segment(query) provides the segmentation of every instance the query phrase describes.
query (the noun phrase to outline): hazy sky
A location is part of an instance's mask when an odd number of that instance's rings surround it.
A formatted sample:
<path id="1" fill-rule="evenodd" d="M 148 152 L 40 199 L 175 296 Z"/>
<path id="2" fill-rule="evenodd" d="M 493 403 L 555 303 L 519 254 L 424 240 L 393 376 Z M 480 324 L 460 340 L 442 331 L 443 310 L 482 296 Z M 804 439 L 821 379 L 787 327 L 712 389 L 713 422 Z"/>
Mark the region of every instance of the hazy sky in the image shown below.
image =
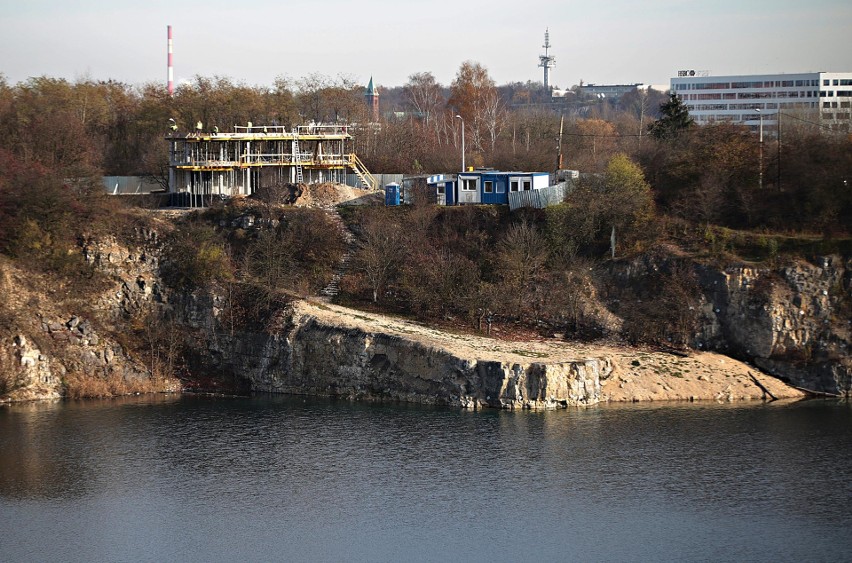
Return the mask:
<path id="1" fill-rule="evenodd" d="M 577 2 L 546 0 L 362 0 L 242 1 L 196 0 L 0 0 L 0 71 L 12 85 L 33 76 L 112 79 L 132 84 L 166 80 L 166 26 L 173 25 L 176 82 L 198 75 L 227 77 L 251 85 L 271 85 L 277 76 L 299 78 L 315 72 L 330 76 L 345 75 L 365 84 L 372 75 L 378 85 L 401 86 L 413 72 L 431 71 L 440 83 L 450 84 L 463 60 L 472 60 L 486 67 L 497 84 L 543 80 L 537 57 L 543 53 L 544 30 L 548 27 L 555 61 L 550 82 L 564 89 L 578 83 L 640 83 L 666 85 L 679 69 L 709 70 L 714 75 L 814 71 L 852 71 L 852 2 L 845 0 L 705 0 L 698 2 L 675 0 L 597 0 Z"/>

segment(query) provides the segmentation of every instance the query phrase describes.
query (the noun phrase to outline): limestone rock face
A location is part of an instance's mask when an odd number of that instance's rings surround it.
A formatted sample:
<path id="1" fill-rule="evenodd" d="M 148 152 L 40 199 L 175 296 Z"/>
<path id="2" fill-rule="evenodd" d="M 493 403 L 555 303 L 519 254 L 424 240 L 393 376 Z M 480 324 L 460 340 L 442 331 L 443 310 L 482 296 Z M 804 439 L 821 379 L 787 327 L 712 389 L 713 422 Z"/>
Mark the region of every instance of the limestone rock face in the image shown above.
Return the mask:
<path id="1" fill-rule="evenodd" d="M 108 381 L 116 389 L 126 383 L 129 389 L 150 387 L 147 383 L 153 377 L 148 367 L 128 352 L 114 336 L 127 329 L 125 323 L 133 314 L 142 312 L 153 303 L 161 301 L 157 253 L 157 234 L 152 231 L 139 232 L 139 248 L 130 249 L 113 239 L 85 241 L 80 250 L 87 262 L 108 275 L 114 284 L 90 304 L 97 313 L 98 321 L 84 317 L 79 311 L 72 311 L 52 297 L 52 289 L 27 283 L 26 274 L 9 263 L 0 264 L 0 292 L 10 297 L 6 306 L 15 312 L 12 336 L 0 339 L 0 401 L 21 401 L 59 398 L 67 394 L 70 380 Z M 177 380 L 162 384 L 175 392 L 179 388 Z"/>
<path id="2" fill-rule="evenodd" d="M 460 353 L 388 332 L 379 332 L 319 319 L 304 305 L 292 311 L 286 327 L 280 334 L 238 333 L 232 336 L 220 335 L 210 343 L 209 355 L 220 369 L 225 369 L 248 379 L 254 391 L 373 400 L 386 400 L 476 408 L 484 407 L 541 409 L 594 404 L 601 400 L 601 381 L 613 372 L 611 361 L 605 358 L 586 358 L 574 361 L 505 361 L 495 354 L 485 355 Z M 199 324 L 204 316 L 190 309 L 186 317 Z M 193 310 L 204 303 L 195 300 L 188 303 Z M 211 324 L 204 330 L 216 330 Z"/>
<path id="3" fill-rule="evenodd" d="M 816 264 L 801 262 L 778 269 L 741 267 L 729 268 L 721 272 L 704 270 L 701 277 L 707 301 L 703 311 L 703 325 L 696 339 L 697 343 L 710 348 L 734 352 L 750 359 L 758 366 L 799 386 L 834 393 L 848 392 L 852 378 L 852 364 L 849 347 L 852 336 L 852 260 L 844 260 L 837 256 L 819 257 Z"/>
<path id="4" fill-rule="evenodd" d="M 19 334 L 14 338 L 13 345 L 18 365 L 17 377 L 9 398 L 13 400 L 52 399 L 61 398 L 62 393 L 61 375 L 65 375 L 62 366 L 51 366 L 51 361 L 23 335 Z"/>
<path id="5" fill-rule="evenodd" d="M 0 397 L 0 401 L 23 401 L 59 399 L 66 395 L 66 377 L 86 377 L 105 380 L 110 379 L 127 382 L 142 381 L 149 379 L 151 374 L 138 360 L 132 357 L 113 339 L 99 336 L 94 330 L 88 320 L 77 317 L 72 317 L 67 321 L 41 319 L 41 333 L 32 326 L 27 334 L 33 334 L 47 343 L 47 349 L 37 348 L 32 338 L 23 333 L 16 335 L 11 343 L 13 373 L 11 379 L 6 382 L 6 392 Z M 0 342 L 0 354 L 7 353 L 9 349 Z M 0 366 L 10 363 L 0 361 Z M 177 391 L 176 385 L 170 390 Z"/>
<path id="6" fill-rule="evenodd" d="M 116 285 L 100 298 L 98 307 L 116 317 L 126 317 L 145 308 L 153 302 L 160 303 L 164 301 L 162 283 L 159 277 L 159 257 L 160 241 L 156 231 L 141 229 L 137 234 L 140 244 L 139 248 L 131 249 L 119 243 L 113 238 L 95 241 L 87 241 L 83 248 L 83 255 L 87 262 L 99 270 L 111 276 Z"/>

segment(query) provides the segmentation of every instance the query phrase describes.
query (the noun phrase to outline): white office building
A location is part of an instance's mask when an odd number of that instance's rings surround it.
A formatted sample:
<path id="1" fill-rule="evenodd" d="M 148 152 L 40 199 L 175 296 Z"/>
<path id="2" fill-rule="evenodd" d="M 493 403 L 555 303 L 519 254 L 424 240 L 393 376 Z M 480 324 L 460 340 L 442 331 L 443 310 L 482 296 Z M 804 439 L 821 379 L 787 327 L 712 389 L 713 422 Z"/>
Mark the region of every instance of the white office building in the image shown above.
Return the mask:
<path id="1" fill-rule="evenodd" d="M 699 125 L 717 122 L 732 122 L 758 129 L 762 117 L 765 131 L 771 134 L 777 129 L 779 111 L 782 119 L 782 128 L 789 120 L 804 123 L 812 123 L 825 131 L 852 132 L 852 73 L 835 73 L 823 72 L 788 74 L 729 76 L 713 76 L 693 71 L 678 71 L 678 77 L 671 79 L 671 89 L 689 109 L 690 114 Z"/>

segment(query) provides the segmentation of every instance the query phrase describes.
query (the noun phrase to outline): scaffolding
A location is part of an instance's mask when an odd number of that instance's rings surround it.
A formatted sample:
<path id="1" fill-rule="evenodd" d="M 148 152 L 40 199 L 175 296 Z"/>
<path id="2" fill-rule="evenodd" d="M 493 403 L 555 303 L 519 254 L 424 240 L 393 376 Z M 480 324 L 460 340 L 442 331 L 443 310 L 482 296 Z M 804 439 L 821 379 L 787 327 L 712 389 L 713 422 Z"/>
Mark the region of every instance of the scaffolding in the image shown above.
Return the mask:
<path id="1" fill-rule="evenodd" d="M 165 137 L 169 144 L 169 194 L 182 194 L 191 206 L 202 205 L 214 197 L 228 197 L 253 194 L 258 188 L 300 183 L 345 182 L 347 170 L 353 172 L 359 179 L 362 189 L 378 190 L 375 180 L 351 148 L 352 140 L 348 126 L 319 124 L 294 127 L 290 130 L 280 126 L 253 126 L 250 122 L 249 126 L 235 126 L 233 133 L 203 132 L 181 133 L 174 131 Z"/>

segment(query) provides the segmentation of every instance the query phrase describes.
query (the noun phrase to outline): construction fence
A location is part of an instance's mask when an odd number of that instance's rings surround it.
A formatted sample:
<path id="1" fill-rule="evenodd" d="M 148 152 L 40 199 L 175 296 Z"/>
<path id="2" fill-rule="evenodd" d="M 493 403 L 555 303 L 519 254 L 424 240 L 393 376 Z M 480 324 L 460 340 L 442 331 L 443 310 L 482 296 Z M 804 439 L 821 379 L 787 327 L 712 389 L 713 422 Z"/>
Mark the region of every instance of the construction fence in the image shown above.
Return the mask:
<path id="1" fill-rule="evenodd" d="M 552 205 L 556 205 L 564 201 L 567 192 L 566 183 L 561 183 L 550 187 L 526 191 L 510 192 L 508 195 L 510 210 L 513 211 L 523 207 L 529 207 L 541 209 Z"/>
<path id="2" fill-rule="evenodd" d="M 376 188 L 379 190 L 384 190 L 384 188 L 387 184 L 392 183 L 402 184 L 404 174 L 371 174 L 376 180 Z M 354 174 L 346 174 L 345 182 L 347 186 L 354 187 L 361 187 L 360 179 Z"/>
<path id="3" fill-rule="evenodd" d="M 105 191 L 109 194 L 114 195 L 144 195 L 157 192 L 162 192 L 166 191 L 164 187 L 149 177 L 135 176 L 104 176 L 102 179 Z"/>

